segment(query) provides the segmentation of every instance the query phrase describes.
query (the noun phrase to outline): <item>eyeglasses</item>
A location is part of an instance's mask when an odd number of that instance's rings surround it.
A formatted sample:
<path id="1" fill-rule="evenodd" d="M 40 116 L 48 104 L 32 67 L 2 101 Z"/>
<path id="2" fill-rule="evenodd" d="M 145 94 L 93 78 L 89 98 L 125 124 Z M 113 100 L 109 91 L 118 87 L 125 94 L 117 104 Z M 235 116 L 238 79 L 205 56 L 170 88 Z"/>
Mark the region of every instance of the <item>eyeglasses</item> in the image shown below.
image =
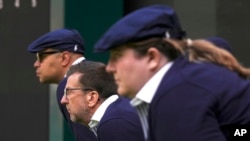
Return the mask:
<path id="1" fill-rule="evenodd" d="M 59 51 L 48 51 L 46 52 L 37 52 L 36 55 L 37 59 L 40 63 L 49 55 L 57 53 L 62 53 Z"/>
<path id="2" fill-rule="evenodd" d="M 70 93 L 72 92 L 70 91 L 76 90 L 89 91 L 94 91 L 92 89 L 88 88 L 65 88 L 64 91 L 64 95 L 66 96 L 67 100 Z"/>

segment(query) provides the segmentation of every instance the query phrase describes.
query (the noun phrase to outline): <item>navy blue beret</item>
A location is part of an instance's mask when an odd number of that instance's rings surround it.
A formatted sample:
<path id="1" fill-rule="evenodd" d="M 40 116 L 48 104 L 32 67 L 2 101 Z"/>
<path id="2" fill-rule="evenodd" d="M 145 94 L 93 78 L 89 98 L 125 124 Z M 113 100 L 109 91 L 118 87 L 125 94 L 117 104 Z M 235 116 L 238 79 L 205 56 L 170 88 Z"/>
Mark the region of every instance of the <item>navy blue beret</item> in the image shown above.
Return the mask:
<path id="1" fill-rule="evenodd" d="M 165 37 L 166 33 L 170 38 L 179 39 L 183 39 L 186 35 L 185 31 L 183 31 L 178 18 L 175 12 L 171 7 L 163 5 L 151 5 L 153 6 L 148 6 L 137 10 L 127 15 L 121 19 L 109 28 L 105 34 L 101 37 L 94 47 L 95 52 L 103 52 L 129 42 L 138 41 L 152 37 Z"/>
<path id="2" fill-rule="evenodd" d="M 29 45 L 27 51 L 33 53 L 40 52 L 48 48 L 50 48 L 62 51 L 67 51 L 74 52 L 78 53 L 83 54 L 85 53 L 85 49 L 83 40 L 80 34 L 77 30 L 73 29 L 68 29 L 64 28 L 66 29 L 58 29 L 47 33 L 41 36 L 34 41 Z"/>
<path id="3" fill-rule="evenodd" d="M 224 39 L 220 37 L 211 37 L 204 39 L 206 40 L 213 43 L 215 45 L 221 48 L 225 49 L 231 53 L 232 53 L 232 49 L 229 43 L 229 42 Z"/>

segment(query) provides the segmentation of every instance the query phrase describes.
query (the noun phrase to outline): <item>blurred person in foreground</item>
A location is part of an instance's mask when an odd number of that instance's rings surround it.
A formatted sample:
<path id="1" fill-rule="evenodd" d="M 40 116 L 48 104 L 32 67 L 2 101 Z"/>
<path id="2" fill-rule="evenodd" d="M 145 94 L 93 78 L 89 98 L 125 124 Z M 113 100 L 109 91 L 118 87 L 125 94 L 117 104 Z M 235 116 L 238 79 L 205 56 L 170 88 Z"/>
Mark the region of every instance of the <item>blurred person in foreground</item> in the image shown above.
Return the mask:
<path id="1" fill-rule="evenodd" d="M 136 10 L 118 21 L 112 26 L 107 31 L 94 46 L 96 52 L 110 51 L 110 57 L 107 65 L 106 70 L 114 75 L 115 80 L 118 85 L 118 94 L 131 98 L 131 105 L 136 108 L 142 124 L 144 133 L 145 140 L 152 141 L 181 141 L 185 140 L 190 141 L 223 141 L 232 139 L 234 134 L 229 131 L 235 127 L 249 127 L 250 123 L 250 81 L 245 79 L 250 76 L 250 69 L 244 67 L 227 51 L 214 45 L 214 44 L 208 41 L 200 39 L 192 40 L 187 37 L 185 32 L 182 28 L 174 9 L 165 5 L 153 5 Z"/>

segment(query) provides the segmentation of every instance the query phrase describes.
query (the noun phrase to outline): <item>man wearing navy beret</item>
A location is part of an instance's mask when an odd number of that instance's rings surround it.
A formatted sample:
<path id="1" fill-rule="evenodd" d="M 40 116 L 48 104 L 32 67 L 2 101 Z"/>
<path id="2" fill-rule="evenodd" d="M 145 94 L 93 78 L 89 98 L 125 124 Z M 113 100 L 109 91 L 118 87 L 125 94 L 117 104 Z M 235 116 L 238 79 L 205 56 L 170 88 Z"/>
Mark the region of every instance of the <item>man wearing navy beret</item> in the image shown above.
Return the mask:
<path id="1" fill-rule="evenodd" d="M 40 83 L 53 84 L 59 84 L 57 90 L 57 101 L 60 109 L 62 113 L 73 133 L 76 140 L 79 141 L 95 141 L 96 139 L 95 135 L 86 127 L 76 123 L 72 123 L 66 108 L 64 105 L 60 104 L 60 101 L 63 96 L 64 92 L 64 88 L 67 80 L 64 78 L 67 71 L 71 65 L 80 62 L 85 59 L 84 57 L 85 49 L 83 40 L 80 34 L 77 30 L 73 29 L 68 29 L 58 29 L 47 33 L 41 36 L 34 41 L 29 45 L 27 50 L 31 53 L 35 53 L 37 58 L 35 62 L 34 61 L 34 66 L 36 70 L 36 74 L 39 79 Z"/>
<path id="2" fill-rule="evenodd" d="M 107 31 L 94 46 L 96 52 L 110 51 L 110 57 L 107 65 L 106 70 L 114 75 L 115 80 L 118 85 L 118 93 L 131 99 L 131 104 L 136 108 L 142 124 L 144 133 L 145 140 L 152 141 L 222 141 L 231 140 L 236 137 L 232 129 L 243 127 L 249 127 L 250 123 L 250 81 L 245 79 L 250 76 L 250 69 L 244 67 L 227 51 L 216 46 L 212 43 L 208 41 L 199 39 L 195 40 L 188 39 L 180 24 L 177 16 L 175 12 L 171 7 L 163 5 L 153 5 L 136 10 L 118 21 L 112 26 Z"/>

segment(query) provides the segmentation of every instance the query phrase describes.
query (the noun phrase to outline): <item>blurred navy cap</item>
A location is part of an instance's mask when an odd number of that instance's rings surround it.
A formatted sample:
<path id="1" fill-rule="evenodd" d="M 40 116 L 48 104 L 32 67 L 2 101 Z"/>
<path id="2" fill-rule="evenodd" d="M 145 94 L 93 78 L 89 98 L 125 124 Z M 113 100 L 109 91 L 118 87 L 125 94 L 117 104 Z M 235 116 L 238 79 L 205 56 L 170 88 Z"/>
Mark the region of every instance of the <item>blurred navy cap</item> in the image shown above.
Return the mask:
<path id="1" fill-rule="evenodd" d="M 82 38 L 80 34 L 77 30 L 73 29 L 69 29 L 65 28 L 66 29 L 58 29 L 47 33 L 41 36 L 31 43 L 28 47 L 28 52 L 35 53 L 40 52 L 46 49 L 50 48 L 62 51 L 68 51 L 83 54 L 84 56 L 85 50 L 84 43 Z"/>
<path id="2" fill-rule="evenodd" d="M 204 39 L 206 40 L 221 48 L 225 49 L 231 53 L 232 53 L 232 49 L 229 43 L 229 42 L 224 39 L 220 37 L 211 37 Z"/>
<path id="3" fill-rule="evenodd" d="M 94 47 L 95 52 L 103 52 L 128 42 L 138 41 L 152 37 L 166 37 L 166 34 L 169 38 L 180 39 L 185 38 L 186 34 L 185 31 L 183 31 L 178 18 L 175 12 L 171 7 L 164 5 L 154 5 L 145 7 L 135 11 L 127 15 L 121 19 L 112 26 L 109 29 L 99 40 Z"/>

